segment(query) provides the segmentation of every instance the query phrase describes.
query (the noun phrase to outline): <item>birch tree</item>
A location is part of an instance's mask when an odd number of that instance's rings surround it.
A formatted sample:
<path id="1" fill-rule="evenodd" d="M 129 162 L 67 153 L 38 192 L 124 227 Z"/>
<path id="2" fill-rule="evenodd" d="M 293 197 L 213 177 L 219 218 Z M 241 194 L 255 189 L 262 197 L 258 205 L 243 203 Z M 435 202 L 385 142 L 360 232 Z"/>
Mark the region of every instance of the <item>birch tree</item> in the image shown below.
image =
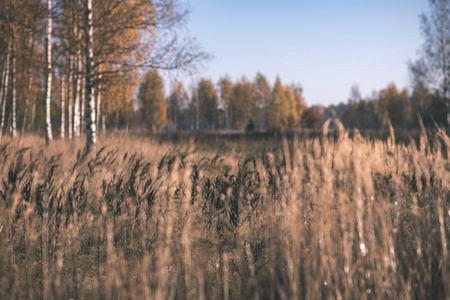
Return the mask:
<path id="1" fill-rule="evenodd" d="M 46 143 L 50 144 L 53 138 L 52 134 L 51 113 L 51 99 L 52 77 L 52 46 L 51 42 L 52 34 L 52 17 L 51 13 L 52 9 L 52 4 L 51 0 L 47 0 L 46 23 L 46 36 L 45 40 L 46 54 L 46 72 L 47 78 L 45 86 L 45 91 L 46 99 L 45 103 L 46 115 L 46 125 L 45 129 L 46 135 Z"/>
<path id="2" fill-rule="evenodd" d="M 73 90 L 73 77 L 74 69 L 73 65 L 74 65 L 73 61 L 73 57 L 74 56 L 70 55 L 69 62 L 69 71 L 68 86 L 68 90 L 67 94 L 68 98 L 68 138 L 71 139 L 73 138 L 73 95 L 74 97 Z"/>
<path id="3" fill-rule="evenodd" d="M 93 19 L 92 4 L 92 0 L 87 0 L 86 17 L 87 30 L 86 41 L 86 86 L 85 84 L 86 92 L 86 100 L 87 104 L 86 109 L 86 134 L 87 140 L 86 151 L 95 150 L 97 140 L 96 121 L 95 100 L 93 96 L 94 92 L 93 77 L 94 58 L 93 45 Z"/>
<path id="4" fill-rule="evenodd" d="M 6 59 L 6 63 L 5 69 L 6 71 L 4 77 L 4 82 L 2 90 L 3 90 L 2 97 L 1 113 L 0 132 L 0 142 L 1 142 L 3 134 L 4 125 L 5 123 L 6 105 L 8 94 L 8 83 L 9 79 L 10 63 L 10 56 L 12 44 L 10 40 L 8 47 Z"/>
<path id="5" fill-rule="evenodd" d="M 61 119 L 61 129 L 60 131 L 61 139 L 64 139 L 65 137 L 65 78 L 64 74 L 61 74 L 60 94 L 60 99 Z"/>
<path id="6" fill-rule="evenodd" d="M 187 105 L 188 101 L 188 96 L 186 91 L 182 82 L 176 81 L 172 86 L 172 90 L 170 95 L 168 99 L 168 109 L 172 130 L 176 130 L 179 129 L 179 123 L 181 112 Z"/>
<path id="7" fill-rule="evenodd" d="M 9 66 L 9 53 L 7 48 L 7 52 L 5 60 L 2 71 L 1 81 L 0 90 L 0 115 L 1 119 L 0 124 L 4 123 L 3 122 L 3 117 L 4 111 L 3 106 L 5 100 L 6 102 L 6 97 L 4 97 L 7 91 L 7 86 L 8 82 L 7 78 Z M 0 143 L 2 137 L 3 125 L 1 125 L 0 130 Z"/>
<path id="8" fill-rule="evenodd" d="M 102 78 L 102 74 L 99 74 L 98 76 L 97 83 L 97 87 L 96 92 L 97 90 L 97 96 L 96 98 L 97 102 L 96 109 L 97 117 L 96 115 L 97 125 L 97 129 L 101 128 L 100 127 L 101 113 L 102 110 L 101 109 L 102 102 L 101 104 L 102 98 L 101 91 L 102 87 L 102 83 L 101 82 Z"/>
<path id="9" fill-rule="evenodd" d="M 11 123 L 12 131 L 12 137 L 15 138 L 17 134 L 16 128 L 16 124 L 17 102 L 16 81 L 16 53 L 15 49 L 16 45 L 15 39 L 15 35 L 13 32 L 12 39 L 12 79 L 12 109 L 11 107 L 12 113 L 11 111 L 12 117 Z"/>
<path id="10" fill-rule="evenodd" d="M 91 0 L 86 0 L 86 54 L 85 75 L 86 117 L 87 149 L 91 148 L 96 142 L 97 117 L 95 103 L 93 77 L 105 77 L 112 74 L 119 73 L 133 72 L 136 68 L 192 71 L 202 61 L 210 57 L 204 53 L 192 38 L 183 37 L 183 22 L 188 12 L 183 7 L 172 0 L 159 0 L 155 1 L 141 0 L 130 1 L 112 0 L 95 2 L 95 8 Z M 106 91 L 110 86 L 102 85 L 102 89 Z M 97 106 L 101 109 L 102 105 Z"/>
<path id="11" fill-rule="evenodd" d="M 131 1 L 115 0 L 90 1 L 86 0 L 4 0 L 0 6 L 0 54 L 2 58 L 3 69 L 0 110 L 3 126 L 10 128 L 14 137 L 20 129 L 21 143 L 25 130 L 33 130 L 35 125 L 45 130 L 46 142 L 51 143 L 53 136 L 51 114 L 52 80 L 60 81 L 66 86 L 60 90 L 60 118 L 65 120 L 61 128 L 61 135 L 70 138 L 74 135 L 78 136 L 86 131 L 89 146 L 96 143 L 96 132 L 102 116 L 109 117 L 109 95 L 118 90 L 123 92 L 128 97 L 115 107 L 120 109 L 116 115 L 124 116 L 134 109 L 131 100 L 134 92 L 127 87 L 116 87 L 115 77 L 122 78 L 121 84 L 129 85 L 129 74 L 142 74 L 140 70 L 156 69 L 192 71 L 206 55 L 193 40 L 187 37 L 183 21 L 188 12 L 174 0 L 135 0 Z M 11 35 L 12 29 L 16 32 L 15 41 Z M 14 43 L 12 51 L 9 43 Z"/>
<path id="12" fill-rule="evenodd" d="M 230 129 L 230 125 L 232 124 L 232 120 L 233 116 L 231 110 L 232 105 L 231 103 L 233 96 L 233 83 L 229 77 L 225 75 L 225 77 L 220 78 L 218 82 L 218 86 L 220 91 L 220 99 L 221 105 L 223 108 L 225 115 L 225 122 L 226 122 L 225 126 L 227 130 Z"/>
<path id="13" fill-rule="evenodd" d="M 264 128 L 268 126 L 268 117 L 269 113 L 268 109 L 271 96 L 272 89 L 266 77 L 262 73 L 258 72 L 254 80 L 254 84 L 257 90 L 256 100 L 256 104 L 259 110 L 258 123 L 258 128 L 260 129 Z"/>
<path id="14" fill-rule="evenodd" d="M 74 90 L 75 95 L 74 99 L 73 126 L 73 133 L 75 137 L 79 137 L 81 132 L 80 125 L 80 108 L 81 98 L 82 72 L 81 47 L 78 43 L 77 47 L 76 62 L 75 80 L 76 84 L 75 83 L 76 88 Z M 74 37 L 78 38 L 79 42 L 81 39 L 81 32 L 78 32 L 78 26 L 75 22 L 74 29 Z"/>
<path id="15" fill-rule="evenodd" d="M 450 97 L 449 93 L 450 89 L 450 80 L 449 76 L 450 68 L 450 0 L 429 0 L 430 10 L 428 14 L 421 15 L 422 26 L 422 30 L 425 37 L 425 41 L 423 47 L 423 52 L 426 63 L 427 64 L 428 76 L 434 78 L 442 98 L 445 103 L 447 111 L 447 125 L 450 126 Z"/>

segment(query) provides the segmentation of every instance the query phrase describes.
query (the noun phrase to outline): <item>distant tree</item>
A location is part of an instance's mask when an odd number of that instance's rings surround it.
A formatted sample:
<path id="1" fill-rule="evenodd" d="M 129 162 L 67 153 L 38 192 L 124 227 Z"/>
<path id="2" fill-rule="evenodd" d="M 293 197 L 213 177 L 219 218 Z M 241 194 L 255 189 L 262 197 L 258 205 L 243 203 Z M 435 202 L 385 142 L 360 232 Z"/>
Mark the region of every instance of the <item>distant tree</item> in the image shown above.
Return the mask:
<path id="1" fill-rule="evenodd" d="M 296 100 L 295 99 L 294 94 L 290 86 L 286 85 L 285 88 L 285 97 L 287 102 L 289 106 L 289 108 L 287 120 L 287 125 L 290 129 L 296 126 L 298 122 L 297 106 Z"/>
<path id="2" fill-rule="evenodd" d="M 110 127 L 118 129 L 125 120 L 126 124 L 127 118 L 134 109 L 133 104 L 133 98 L 139 79 L 137 75 L 133 72 L 128 72 L 124 73 L 115 73 L 107 77 L 104 83 L 105 89 L 102 90 L 104 95 L 103 108 L 103 113 L 108 124 L 114 125 Z"/>
<path id="3" fill-rule="evenodd" d="M 255 118 L 257 113 L 256 106 L 256 98 L 257 92 L 253 84 L 244 77 L 240 81 L 235 84 L 233 88 L 233 93 L 230 110 L 233 116 L 233 120 L 232 124 L 235 129 L 239 129 L 241 130 L 245 129 L 249 122 Z"/>
<path id="4" fill-rule="evenodd" d="M 379 129 L 381 125 L 377 107 L 378 103 L 378 100 L 372 101 L 362 99 L 358 102 L 352 102 L 349 109 L 343 114 L 342 119 L 343 125 L 347 128 L 370 129 Z"/>
<path id="5" fill-rule="evenodd" d="M 436 91 L 436 92 L 432 94 L 430 100 L 427 104 L 425 114 L 424 122 L 426 126 L 434 126 L 435 123 L 439 124 L 440 126 L 444 125 L 445 126 L 447 119 L 447 112 L 446 108 L 445 103 L 442 99 L 442 98 L 441 94 Z"/>
<path id="6" fill-rule="evenodd" d="M 199 102 L 197 90 L 198 86 L 191 85 L 190 89 L 191 93 L 191 102 L 190 100 L 188 111 L 190 123 L 190 129 L 193 130 L 191 129 L 199 130 L 200 128 L 200 115 Z"/>
<path id="7" fill-rule="evenodd" d="M 399 91 L 395 84 L 390 84 L 387 88 L 380 91 L 379 96 L 379 102 L 381 113 L 382 128 L 387 128 L 389 119 L 391 122 L 393 127 L 406 128 L 409 126 L 411 113 L 410 100 L 408 92 L 406 89 Z"/>
<path id="8" fill-rule="evenodd" d="M 360 90 L 358 85 L 356 84 L 355 84 L 351 87 L 350 94 L 349 102 L 356 103 L 354 102 L 358 102 L 363 99 L 362 98 Z"/>
<path id="9" fill-rule="evenodd" d="M 428 105 L 431 101 L 432 95 L 430 91 L 426 85 L 422 82 L 417 82 L 412 93 L 411 98 L 411 125 L 415 127 L 419 127 L 419 122 L 418 118 L 420 117 L 424 123 L 428 123 L 426 119 L 428 117 L 426 112 Z"/>
<path id="10" fill-rule="evenodd" d="M 305 109 L 301 117 L 301 121 L 302 127 L 314 129 L 319 127 L 321 123 L 321 120 L 320 115 L 316 109 L 314 108 L 309 108 Z"/>
<path id="11" fill-rule="evenodd" d="M 262 73 L 258 72 L 254 81 L 254 84 L 256 88 L 257 93 L 256 98 L 256 104 L 258 112 L 258 120 L 257 125 L 259 129 L 266 128 L 268 127 L 269 101 L 270 103 L 271 97 L 272 89 L 266 77 Z"/>
<path id="12" fill-rule="evenodd" d="M 179 126 L 181 117 L 181 113 L 183 109 L 187 106 L 188 102 L 188 96 L 186 91 L 182 82 L 175 82 L 172 87 L 171 93 L 168 99 L 168 109 L 170 121 L 173 130 L 179 129 Z"/>
<path id="13" fill-rule="evenodd" d="M 288 125 L 289 109 L 289 104 L 286 98 L 285 91 L 283 86 L 279 77 L 277 77 L 274 87 L 272 91 L 272 95 L 268 107 L 268 115 L 269 123 L 271 128 L 283 128 Z"/>
<path id="14" fill-rule="evenodd" d="M 139 88 L 138 98 L 141 105 L 141 109 L 144 120 L 153 132 L 157 131 L 166 125 L 167 119 L 167 107 L 164 94 L 164 84 L 162 79 L 157 70 L 151 70 L 145 74 L 144 80 L 141 84 Z"/>
<path id="15" fill-rule="evenodd" d="M 221 77 L 218 82 L 218 86 L 220 93 L 220 103 L 223 108 L 225 116 L 225 125 L 226 129 L 230 129 L 230 127 L 232 123 L 233 116 L 231 112 L 233 92 L 233 83 L 229 77 L 225 76 L 226 77 Z"/>
<path id="16" fill-rule="evenodd" d="M 205 129 L 215 129 L 217 125 L 218 117 L 218 99 L 215 87 L 211 80 L 203 78 L 198 84 L 196 94 L 198 101 L 199 114 L 200 126 Z"/>
<path id="17" fill-rule="evenodd" d="M 447 125 L 450 126 L 450 50 L 450 0 L 429 0 L 430 10 L 428 14 L 421 14 L 422 31 L 425 37 L 422 58 L 417 61 L 412 67 L 415 71 L 426 72 L 427 77 L 435 79 L 434 86 L 440 90 L 441 98 L 446 105 L 447 119 Z"/>
<path id="18" fill-rule="evenodd" d="M 299 84 L 291 84 L 291 89 L 293 93 L 296 105 L 297 115 L 297 124 L 295 124 L 295 126 L 300 124 L 301 120 L 301 117 L 303 113 L 307 107 L 303 93 L 303 87 Z"/>

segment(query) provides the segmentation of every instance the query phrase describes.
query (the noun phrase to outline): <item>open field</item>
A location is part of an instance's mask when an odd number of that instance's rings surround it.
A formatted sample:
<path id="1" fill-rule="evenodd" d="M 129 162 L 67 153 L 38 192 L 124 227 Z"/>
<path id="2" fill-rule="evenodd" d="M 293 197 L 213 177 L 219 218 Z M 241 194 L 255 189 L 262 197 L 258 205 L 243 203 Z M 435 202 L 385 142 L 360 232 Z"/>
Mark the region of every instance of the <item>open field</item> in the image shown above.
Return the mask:
<path id="1" fill-rule="evenodd" d="M 445 299 L 450 297 L 450 259 L 449 255 L 450 225 L 450 138 L 441 130 L 428 137 L 423 133 L 419 143 L 395 144 L 395 139 L 369 141 L 356 134 L 351 139 L 342 131 L 337 138 L 289 139 L 237 139 L 216 138 L 213 143 L 191 139 L 157 142 L 153 139 L 110 135 L 101 138 L 96 155 L 82 156 L 82 143 L 56 141 L 46 149 L 43 139 L 31 136 L 25 138 L 23 146 L 7 139 L 0 146 L 0 299 L 94 299 L 390 299 Z"/>

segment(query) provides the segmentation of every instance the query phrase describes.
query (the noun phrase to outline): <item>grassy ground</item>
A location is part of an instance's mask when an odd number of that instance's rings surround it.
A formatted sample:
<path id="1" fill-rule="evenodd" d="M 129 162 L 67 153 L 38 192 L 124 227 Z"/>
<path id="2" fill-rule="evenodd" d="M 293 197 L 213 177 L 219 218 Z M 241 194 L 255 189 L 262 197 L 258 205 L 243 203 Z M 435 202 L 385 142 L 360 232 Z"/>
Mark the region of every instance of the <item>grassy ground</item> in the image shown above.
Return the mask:
<path id="1" fill-rule="evenodd" d="M 450 138 L 443 132 L 433 133 L 431 146 L 424 134 L 419 143 L 395 144 L 393 135 L 387 141 L 367 140 L 356 134 L 351 139 L 343 132 L 336 138 L 286 139 L 229 139 L 220 136 L 208 142 L 183 139 L 176 142 L 124 136 L 107 136 L 102 138 L 96 154 L 82 158 L 82 143 L 57 141 L 47 148 L 41 138 L 27 137 L 21 147 L 14 141 L 4 141 L 0 147 L 0 299 L 36 298 L 57 299 L 185 299 L 445 299 L 450 297 L 450 267 L 448 243 L 450 239 Z"/>

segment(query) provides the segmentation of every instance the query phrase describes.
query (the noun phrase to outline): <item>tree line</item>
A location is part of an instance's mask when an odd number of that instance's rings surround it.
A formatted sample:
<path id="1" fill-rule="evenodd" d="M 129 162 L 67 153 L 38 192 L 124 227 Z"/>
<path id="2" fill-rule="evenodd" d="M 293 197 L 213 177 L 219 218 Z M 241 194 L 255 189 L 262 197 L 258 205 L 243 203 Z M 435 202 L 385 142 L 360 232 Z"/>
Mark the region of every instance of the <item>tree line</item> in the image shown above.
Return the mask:
<path id="1" fill-rule="evenodd" d="M 3 0 L 0 10 L 0 142 L 4 133 L 9 133 L 14 137 L 22 137 L 25 131 L 44 131 L 47 143 L 51 142 L 57 132 L 61 138 L 73 139 L 85 134 L 88 148 L 95 146 L 98 127 L 105 130 L 105 125 L 134 110 L 133 97 L 142 69 L 155 69 L 191 71 L 208 56 L 187 33 L 185 23 L 188 10 L 182 5 L 173 0 L 136 0 L 132 1 L 112 0 Z"/>
<path id="2" fill-rule="evenodd" d="M 221 77 L 215 84 L 211 79 L 202 78 L 198 83 L 187 90 L 182 82 L 178 81 L 171 84 L 169 96 L 165 97 L 163 80 L 157 70 L 151 70 L 146 75 L 140 86 L 137 98 L 140 106 L 139 112 L 144 126 L 155 132 L 164 128 L 170 130 L 236 130 L 245 131 L 260 130 L 293 129 L 301 127 L 314 127 L 319 124 L 320 118 L 316 112 L 307 107 L 303 93 L 303 87 L 299 84 L 283 84 L 279 76 L 272 87 L 265 75 L 259 72 L 252 81 L 244 77 L 234 83 L 228 76 Z"/>
<path id="3" fill-rule="evenodd" d="M 390 123 L 394 128 L 408 129 L 417 128 L 422 124 L 427 127 L 436 125 L 443 126 L 450 125 L 450 0 L 429 0 L 429 11 L 420 16 L 421 28 L 424 40 L 418 59 L 408 64 L 412 84 L 411 89 L 399 89 L 394 83 L 363 98 L 357 86 L 353 86 L 348 103 L 325 107 L 315 106 L 308 108 L 304 100 L 302 87 L 298 85 L 283 85 L 279 77 L 272 88 L 264 75 L 259 72 L 252 81 L 245 78 L 233 83 L 226 75 L 215 83 L 208 79 L 203 79 L 187 92 L 182 83 L 176 82 L 171 88 L 170 94 L 165 100 L 163 82 L 156 71 L 149 72 L 140 87 L 138 97 L 143 124 L 155 131 L 163 128 L 175 130 L 203 129 L 252 130 L 267 130 L 285 128 L 317 128 L 329 118 L 339 118 L 346 127 L 372 130 L 387 129 Z"/>
<path id="4" fill-rule="evenodd" d="M 409 63 L 412 87 L 410 93 L 407 89 L 399 90 L 393 83 L 371 96 L 362 99 L 358 93 L 357 89 L 352 89 L 350 100 L 347 105 L 342 104 L 336 109 L 341 111 L 341 116 L 345 126 L 363 129 L 376 129 L 385 128 L 390 120 L 393 127 L 406 129 L 419 127 L 421 121 L 424 126 L 437 126 L 450 127 L 450 12 L 450 0 L 429 0 L 429 11 L 420 15 L 421 30 L 424 37 L 424 41 L 417 60 Z"/>
<path id="5" fill-rule="evenodd" d="M 392 83 L 385 88 L 374 92 L 370 96 L 362 97 L 356 85 L 352 90 L 351 95 L 347 103 L 342 103 L 338 105 L 333 105 L 327 108 L 314 107 L 323 120 L 330 118 L 336 118 L 340 119 L 345 127 L 350 129 L 355 128 L 366 130 L 387 130 L 391 124 L 395 128 L 407 130 L 408 129 L 420 129 L 421 123 L 426 127 L 432 127 L 436 124 L 442 127 L 446 127 L 446 106 L 438 91 L 433 91 L 423 84 L 416 85 L 410 93 L 406 88 L 400 89 Z"/>

